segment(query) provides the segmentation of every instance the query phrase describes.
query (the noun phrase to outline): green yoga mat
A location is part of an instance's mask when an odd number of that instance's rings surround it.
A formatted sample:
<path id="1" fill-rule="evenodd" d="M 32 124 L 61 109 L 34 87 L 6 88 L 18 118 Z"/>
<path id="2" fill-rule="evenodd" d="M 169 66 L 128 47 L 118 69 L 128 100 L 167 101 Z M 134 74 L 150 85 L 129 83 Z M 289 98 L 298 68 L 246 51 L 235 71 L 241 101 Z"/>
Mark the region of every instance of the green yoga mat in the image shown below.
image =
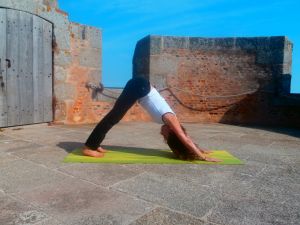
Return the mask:
<path id="1" fill-rule="evenodd" d="M 108 151 L 103 158 L 95 158 L 82 155 L 81 149 L 76 149 L 65 157 L 64 162 L 69 163 L 100 163 L 123 164 L 192 164 L 207 164 L 238 165 L 243 164 L 243 162 L 226 151 L 217 150 L 212 152 L 209 156 L 215 158 L 221 159 L 222 162 L 215 163 L 198 160 L 192 161 L 187 161 L 176 159 L 171 151 L 169 150 L 146 149 L 140 148 L 116 147 L 105 147 Z"/>

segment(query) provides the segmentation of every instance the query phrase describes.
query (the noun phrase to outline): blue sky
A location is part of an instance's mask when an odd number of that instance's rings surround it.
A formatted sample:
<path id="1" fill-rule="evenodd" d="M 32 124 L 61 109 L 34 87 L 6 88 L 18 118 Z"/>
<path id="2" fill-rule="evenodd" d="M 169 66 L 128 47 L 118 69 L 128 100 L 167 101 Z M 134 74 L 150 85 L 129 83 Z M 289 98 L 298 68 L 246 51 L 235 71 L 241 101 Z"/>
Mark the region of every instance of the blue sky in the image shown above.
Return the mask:
<path id="1" fill-rule="evenodd" d="M 89 0 L 80 1 L 58 0 L 60 8 L 69 13 L 69 17 L 71 21 L 93 26 L 101 28 L 103 33 L 103 82 L 105 86 L 122 87 L 131 76 L 132 72 L 132 58 L 136 42 L 140 39 L 150 34 L 161 35 L 210 37 L 227 37 L 276 36 L 287 36 L 294 44 L 292 74 L 292 86 L 291 91 L 294 93 L 300 93 L 300 31 L 298 21 L 300 21 L 300 1 L 296 0 L 265 0 L 261 1 L 255 0 L 172 0 Z"/>

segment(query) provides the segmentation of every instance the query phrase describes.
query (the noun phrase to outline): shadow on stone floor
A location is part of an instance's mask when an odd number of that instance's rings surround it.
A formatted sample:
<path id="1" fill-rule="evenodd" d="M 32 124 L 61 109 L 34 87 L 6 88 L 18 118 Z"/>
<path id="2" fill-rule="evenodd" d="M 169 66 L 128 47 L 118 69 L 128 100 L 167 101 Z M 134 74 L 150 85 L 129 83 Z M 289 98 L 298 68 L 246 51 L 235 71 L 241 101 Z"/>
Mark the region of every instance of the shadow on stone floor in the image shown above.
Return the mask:
<path id="1" fill-rule="evenodd" d="M 263 130 L 265 131 L 277 133 L 285 135 L 288 135 L 293 137 L 300 138 L 300 128 L 283 127 L 281 126 L 274 126 L 268 125 L 270 126 L 254 125 L 238 124 L 234 124 L 224 123 L 224 122 L 221 124 L 230 125 L 231 125 L 243 128 L 247 128 Z"/>
<path id="2" fill-rule="evenodd" d="M 58 147 L 63 149 L 67 152 L 70 153 L 76 149 L 79 148 L 83 147 L 84 143 L 80 142 L 59 142 L 57 145 Z"/>
<path id="3" fill-rule="evenodd" d="M 118 145 L 101 145 L 102 148 L 112 151 L 117 151 L 122 150 L 122 152 L 127 153 L 138 154 L 146 156 L 158 156 L 158 155 L 167 157 L 168 158 L 174 158 L 174 156 L 172 152 L 168 151 L 163 151 L 160 149 L 145 148 L 139 147 L 118 146 L 116 146 Z M 76 149 L 78 148 L 82 148 L 84 144 L 85 143 L 77 142 L 60 142 L 56 145 L 59 147 L 63 149 L 67 152 L 70 153 Z"/>

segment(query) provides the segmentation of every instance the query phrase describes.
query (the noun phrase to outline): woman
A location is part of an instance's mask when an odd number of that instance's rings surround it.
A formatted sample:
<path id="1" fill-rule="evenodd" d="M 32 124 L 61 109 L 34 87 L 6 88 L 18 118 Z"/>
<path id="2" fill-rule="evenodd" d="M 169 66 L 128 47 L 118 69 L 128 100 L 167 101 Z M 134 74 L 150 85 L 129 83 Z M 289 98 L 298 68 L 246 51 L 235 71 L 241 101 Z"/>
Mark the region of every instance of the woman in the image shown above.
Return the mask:
<path id="1" fill-rule="evenodd" d="M 130 108 L 137 100 L 140 104 L 151 116 L 155 122 L 164 124 L 161 129 L 161 133 L 171 149 L 178 158 L 189 160 L 198 159 L 213 162 L 220 162 L 220 160 L 208 157 L 209 152 L 196 146 L 180 124 L 175 114 L 162 96 L 158 92 L 155 88 L 150 85 L 149 81 L 141 77 L 136 77 L 128 81 L 123 91 L 117 100 L 111 111 L 102 119 L 94 129 L 88 138 L 83 149 L 83 154 L 87 156 L 96 157 L 103 157 L 106 151 L 100 147 L 100 145 L 106 134 L 113 126 L 119 122 Z"/>

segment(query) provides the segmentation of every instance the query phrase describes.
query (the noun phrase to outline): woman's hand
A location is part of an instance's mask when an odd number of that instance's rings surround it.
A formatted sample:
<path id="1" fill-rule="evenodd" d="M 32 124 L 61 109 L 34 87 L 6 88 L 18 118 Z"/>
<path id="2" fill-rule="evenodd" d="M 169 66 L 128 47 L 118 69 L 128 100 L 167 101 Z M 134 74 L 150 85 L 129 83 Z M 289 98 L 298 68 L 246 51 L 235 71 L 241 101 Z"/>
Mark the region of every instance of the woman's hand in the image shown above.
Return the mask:
<path id="1" fill-rule="evenodd" d="M 197 146 L 200 152 L 204 154 L 210 154 L 214 152 L 210 150 L 206 150 L 205 148 L 205 150 L 201 148 L 200 148 Z"/>
<path id="2" fill-rule="evenodd" d="M 196 144 L 195 145 L 201 153 L 206 154 L 211 154 L 213 151 L 205 149 L 205 148 L 200 147 L 198 146 L 200 145 Z"/>
<path id="3" fill-rule="evenodd" d="M 202 160 L 209 162 L 222 162 L 222 160 L 214 158 L 206 157 Z"/>

